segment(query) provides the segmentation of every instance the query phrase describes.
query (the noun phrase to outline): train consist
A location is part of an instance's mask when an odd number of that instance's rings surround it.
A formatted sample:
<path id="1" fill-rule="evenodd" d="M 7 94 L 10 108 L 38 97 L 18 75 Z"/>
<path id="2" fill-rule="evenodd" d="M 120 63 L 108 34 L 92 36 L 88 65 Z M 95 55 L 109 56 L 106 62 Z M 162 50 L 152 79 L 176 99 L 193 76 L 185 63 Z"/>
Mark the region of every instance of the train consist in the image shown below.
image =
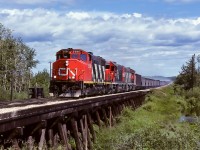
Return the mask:
<path id="1" fill-rule="evenodd" d="M 112 61 L 108 61 L 101 57 L 93 55 L 93 53 L 85 51 L 81 49 L 75 49 L 69 48 L 67 49 L 63 49 L 59 50 L 56 54 L 56 60 L 53 64 L 52 73 L 52 77 L 50 83 L 50 93 L 54 93 L 54 96 L 65 97 L 81 97 L 94 95 L 109 94 L 113 93 L 130 91 L 135 90 L 148 88 L 161 86 L 167 83 L 164 81 L 155 80 L 143 77 L 135 72 L 135 70 L 116 63 Z"/>

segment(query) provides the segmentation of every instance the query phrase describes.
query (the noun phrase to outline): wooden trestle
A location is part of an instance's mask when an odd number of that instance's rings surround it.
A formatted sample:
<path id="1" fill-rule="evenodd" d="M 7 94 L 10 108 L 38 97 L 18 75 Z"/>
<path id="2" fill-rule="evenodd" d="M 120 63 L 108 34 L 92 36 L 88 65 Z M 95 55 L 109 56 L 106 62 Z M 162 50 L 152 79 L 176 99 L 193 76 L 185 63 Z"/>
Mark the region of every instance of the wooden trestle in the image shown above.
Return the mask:
<path id="1" fill-rule="evenodd" d="M 29 110 L 18 111 L 14 116 L 10 114 L 0 114 L 1 119 L 0 120 L 0 143 L 3 148 L 13 147 L 15 149 L 20 149 L 21 147 L 25 147 L 30 150 L 34 149 L 34 147 L 38 147 L 39 150 L 46 149 L 56 149 L 59 145 L 63 146 L 65 150 L 70 150 L 74 149 L 81 150 L 93 150 L 93 144 L 96 140 L 96 133 L 94 129 L 94 124 L 96 124 L 100 129 L 105 126 L 111 128 L 116 122 L 115 117 L 121 114 L 122 110 L 126 107 L 131 107 L 135 109 L 141 105 L 144 101 L 145 96 L 148 91 L 143 91 L 141 92 L 131 92 L 127 94 L 122 94 L 110 96 L 106 98 L 106 96 L 102 97 L 94 98 L 86 98 L 82 101 L 72 102 L 60 105 L 52 106 L 42 106 L 38 108 L 33 108 Z"/>

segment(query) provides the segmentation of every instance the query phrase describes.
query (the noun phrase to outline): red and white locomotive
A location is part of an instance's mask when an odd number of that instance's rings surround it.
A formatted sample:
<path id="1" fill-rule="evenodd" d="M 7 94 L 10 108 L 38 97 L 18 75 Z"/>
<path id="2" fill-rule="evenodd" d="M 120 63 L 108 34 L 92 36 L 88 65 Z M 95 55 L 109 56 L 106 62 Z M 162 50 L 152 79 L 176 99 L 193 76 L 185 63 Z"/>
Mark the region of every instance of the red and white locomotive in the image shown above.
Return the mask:
<path id="1" fill-rule="evenodd" d="M 138 74 L 136 74 L 134 70 L 128 67 L 125 67 L 116 63 L 112 61 L 106 61 L 103 57 L 93 55 L 93 53 L 85 51 L 81 49 L 75 49 L 69 48 L 67 49 L 62 49 L 56 53 L 56 60 L 53 64 L 52 73 L 52 78 L 50 84 L 50 93 L 52 93 L 56 96 L 65 97 L 79 97 L 91 95 L 107 94 L 112 93 L 122 92 L 129 91 L 137 89 L 141 89 L 160 86 L 160 81 L 146 78 Z"/>

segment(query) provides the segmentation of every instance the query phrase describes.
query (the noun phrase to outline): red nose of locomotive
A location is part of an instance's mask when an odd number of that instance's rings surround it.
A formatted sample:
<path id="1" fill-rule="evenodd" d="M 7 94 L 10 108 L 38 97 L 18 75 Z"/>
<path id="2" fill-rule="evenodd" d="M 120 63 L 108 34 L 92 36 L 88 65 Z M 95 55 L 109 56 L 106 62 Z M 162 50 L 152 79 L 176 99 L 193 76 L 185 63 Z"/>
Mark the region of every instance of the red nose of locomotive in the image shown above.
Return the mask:
<path id="1" fill-rule="evenodd" d="M 61 60 L 57 60 L 54 64 L 53 62 L 53 77 L 52 75 L 53 80 L 76 80 L 78 71 L 78 66 L 76 66 L 77 62 L 75 60 L 65 59 L 67 60 L 59 59 Z"/>
<path id="2" fill-rule="evenodd" d="M 58 52 L 57 53 L 57 58 L 56 62 L 53 63 L 52 79 L 55 81 L 91 81 L 92 79 L 91 59 L 90 58 L 88 53 L 82 50 L 68 49 L 66 50 L 62 50 Z"/>

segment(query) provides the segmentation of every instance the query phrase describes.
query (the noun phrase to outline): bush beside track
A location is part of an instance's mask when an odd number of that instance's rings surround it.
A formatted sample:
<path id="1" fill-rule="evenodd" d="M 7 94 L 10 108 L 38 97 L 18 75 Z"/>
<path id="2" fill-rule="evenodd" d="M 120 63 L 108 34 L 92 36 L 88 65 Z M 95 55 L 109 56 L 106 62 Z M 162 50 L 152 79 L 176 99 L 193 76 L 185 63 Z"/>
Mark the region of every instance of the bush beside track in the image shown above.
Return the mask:
<path id="1" fill-rule="evenodd" d="M 198 115 L 197 107 L 200 106 L 198 100 L 198 93 L 199 89 L 195 89 L 192 91 L 184 93 L 177 87 L 170 86 L 156 91 L 154 91 L 146 97 L 145 104 L 141 107 L 133 111 L 131 108 L 126 108 L 123 112 L 121 116 L 116 119 L 117 124 L 113 127 L 109 129 L 105 128 L 101 129 L 96 128 L 97 136 L 97 141 L 95 145 L 95 149 L 125 150 L 128 149 L 152 149 L 157 150 L 164 149 L 162 150 L 175 149 L 196 149 L 200 148 L 200 123 L 198 122 L 191 123 L 185 122 L 180 122 L 179 118 L 183 115 Z"/>

